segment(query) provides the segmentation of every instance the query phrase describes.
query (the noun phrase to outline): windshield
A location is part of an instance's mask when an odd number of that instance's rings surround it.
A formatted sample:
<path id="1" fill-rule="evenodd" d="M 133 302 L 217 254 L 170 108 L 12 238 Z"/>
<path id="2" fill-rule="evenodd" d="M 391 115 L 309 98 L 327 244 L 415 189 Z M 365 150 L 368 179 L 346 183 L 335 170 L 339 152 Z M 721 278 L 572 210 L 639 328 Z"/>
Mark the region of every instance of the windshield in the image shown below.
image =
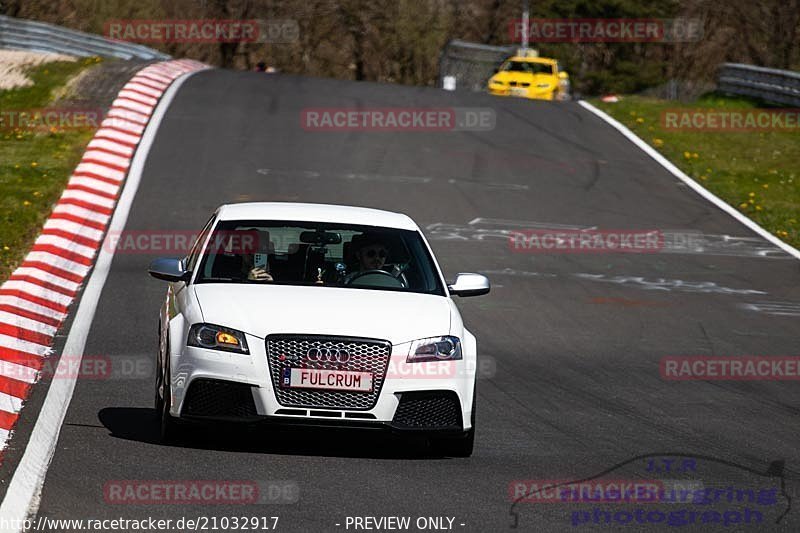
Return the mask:
<path id="1" fill-rule="evenodd" d="M 513 72 L 520 72 L 534 74 L 544 74 L 553 75 L 553 66 L 549 64 L 532 62 L 512 61 L 507 61 L 501 68 L 502 71 Z"/>
<path id="2" fill-rule="evenodd" d="M 440 295 L 445 294 L 434 263 L 420 234 L 414 231 L 380 227 L 312 222 L 247 220 L 243 221 L 222 221 L 215 228 L 205 248 L 194 283 L 242 283 L 356 288 L 412 292 Z"/>

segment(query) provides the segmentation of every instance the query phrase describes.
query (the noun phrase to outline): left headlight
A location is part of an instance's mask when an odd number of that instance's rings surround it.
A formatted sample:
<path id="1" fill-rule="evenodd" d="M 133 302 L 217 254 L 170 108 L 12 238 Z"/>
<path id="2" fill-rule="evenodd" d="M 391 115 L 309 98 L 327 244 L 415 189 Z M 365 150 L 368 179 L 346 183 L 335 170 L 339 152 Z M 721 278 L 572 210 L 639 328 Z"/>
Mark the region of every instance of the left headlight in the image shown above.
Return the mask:
<path id="1" fill-rule="evenodd" d="M 200 323 L 192 326 L 188 334 L 187 345 L 195 347 L 245 354 L 249 354 L 249 351 L 244 333 L 236 330 L 216 325 Z"/>
<path id="2" fill-rule="evenodd" d="M 457 360 L 462 359 L 462 355 L 460 339 L 454 336 L 443 336 L 420 339 L 412 342 L 407 360 L 407 362 L 417 362 L 434 361 Z"/>

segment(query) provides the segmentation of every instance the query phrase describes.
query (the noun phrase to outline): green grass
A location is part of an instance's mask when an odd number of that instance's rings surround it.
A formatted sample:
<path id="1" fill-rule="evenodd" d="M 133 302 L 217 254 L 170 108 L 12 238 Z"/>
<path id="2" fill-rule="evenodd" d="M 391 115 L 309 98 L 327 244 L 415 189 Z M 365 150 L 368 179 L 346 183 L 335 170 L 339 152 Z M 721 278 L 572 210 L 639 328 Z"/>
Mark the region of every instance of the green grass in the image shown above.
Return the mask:
<path id="1" fill-rule="evenodd" d="M 95 132 L 90 129 L 55 130 L 48 132 L 33 131 L 29 129 L 2 129 L 0 133 L 0 281 L 5 280 L 27 253 L 64 188 L 69 177 L 81 158 L 85 147 Z M 0 91 L 0 110 L 4 111 L 42 108 L 50 105 L 54 92 L 63 87 L 69 79 L 87 67 L 96 63 L 94 59 L 72 62 L 52 62 L 32 68 L 28 74 L 35 84 L 30 87 Z"/>
<path id="2" fill-rule="evenodd" d="M 689 105 L 652 98 L 629 96 L 614 104 L 597 101 L 591 102 L 624 124 L 695 180 L 773 234 L 795 247 L 800 247 L 800 129 L 790 132 L 771 131 L 761 132 L 706 132 L 665 130 L 661 124 L 661 111 L 694 108 L 721 110 L 746 110 L 760 107 L 758 102 L 744 98 L 725 97 L 717 94 L 708 94 Z"/>

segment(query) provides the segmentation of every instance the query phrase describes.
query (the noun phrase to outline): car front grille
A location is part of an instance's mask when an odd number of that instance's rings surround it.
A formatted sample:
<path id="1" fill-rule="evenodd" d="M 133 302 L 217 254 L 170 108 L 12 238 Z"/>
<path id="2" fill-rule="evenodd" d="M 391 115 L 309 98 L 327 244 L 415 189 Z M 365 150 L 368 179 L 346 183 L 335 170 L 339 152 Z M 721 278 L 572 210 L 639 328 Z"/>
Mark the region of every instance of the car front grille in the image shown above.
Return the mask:
<path id="1" fill-rule="evenodd" d="M 385 379 L 391 352 L 391 344 L 387 341 L 372 339 L 310 335 L 293 335 L 284 334 L 266 336 L 266 347 L 268 364 L 272 382 L 278 402 L 284 407 L 326 408 L 356 410 L 367 410 L 373 408 L 376 403 Z M 286 367 L 368 372 L 373 373 L 373 391 L 367 392 L 288 388 L 282 387 L 280 382 L 283 371 Z M 347 350 L 350 356 L 346 363 L 314 362 L 306 360 L 306 355 L 311 348 Z"/>

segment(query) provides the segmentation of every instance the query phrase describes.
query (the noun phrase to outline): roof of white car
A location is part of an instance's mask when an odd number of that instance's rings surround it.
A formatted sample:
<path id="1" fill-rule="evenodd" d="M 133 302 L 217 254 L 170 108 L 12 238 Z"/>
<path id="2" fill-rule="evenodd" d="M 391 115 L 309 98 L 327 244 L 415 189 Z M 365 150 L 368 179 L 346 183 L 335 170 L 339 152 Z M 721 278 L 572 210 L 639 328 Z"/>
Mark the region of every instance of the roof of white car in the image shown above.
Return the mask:
<path id="1" fill-rule="evenodd" d="M 327 204 L 278 202 L 261 202 L 253 203 L 225 204 L 218 209 L 218 216 L 220 220 L 260 220 L 324 222 L 374 226 L 413 230 L 418 230 L 417 226 L 410 217 L 405 214 L 369 208 Z"/>

